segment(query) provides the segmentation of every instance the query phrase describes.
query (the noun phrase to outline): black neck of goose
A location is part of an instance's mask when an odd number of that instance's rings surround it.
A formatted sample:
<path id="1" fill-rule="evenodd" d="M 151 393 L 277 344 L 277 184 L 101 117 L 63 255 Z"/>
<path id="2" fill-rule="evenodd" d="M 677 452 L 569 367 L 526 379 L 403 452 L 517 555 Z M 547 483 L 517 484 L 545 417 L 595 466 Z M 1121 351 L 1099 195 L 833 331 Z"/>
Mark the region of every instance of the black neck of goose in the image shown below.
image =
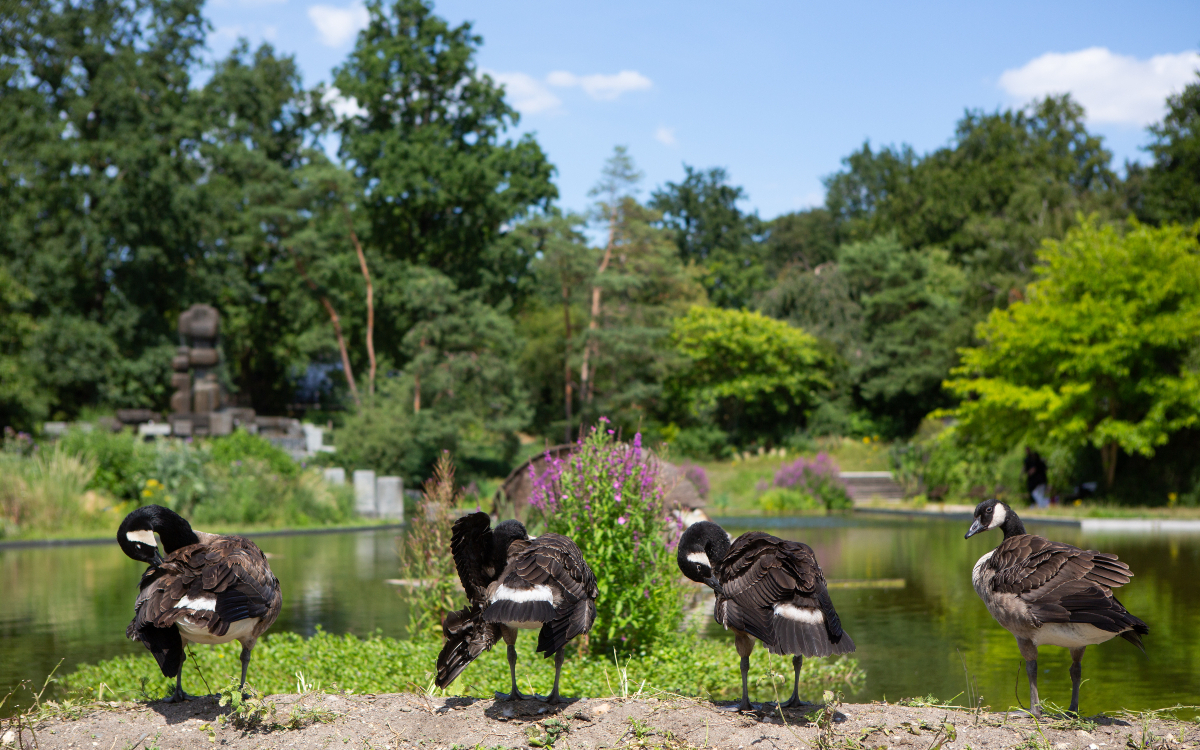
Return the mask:
<path id="1" fill-rule="evenodd" d="M 1019 516 L 1010 508 L 1006 508 L 1007 511 L 1005 521 L 1000 527 L 1004 534 L 1005 539 L 1015 536 L 1025 535 L 1027 532 Z"/>
<path id="2" fill-rule="evenodd" d="M 168 509 L 163 508 L 156 516 L 151 528 L 159 535 L 164 551 L 168 555 L 180 548 L 199 543 L 199 539 L 186 520 L 181 516 Z"/>
<path id="3" fill-rule="evenodd" d="M 707 542 L 705 546 L 705 552 L 713 566 L 719 565 L 724 559 L 728 553 L 731 547 L 731 543 L 726 533 L 721 529 L 719 534 L 714 534 Z"/>

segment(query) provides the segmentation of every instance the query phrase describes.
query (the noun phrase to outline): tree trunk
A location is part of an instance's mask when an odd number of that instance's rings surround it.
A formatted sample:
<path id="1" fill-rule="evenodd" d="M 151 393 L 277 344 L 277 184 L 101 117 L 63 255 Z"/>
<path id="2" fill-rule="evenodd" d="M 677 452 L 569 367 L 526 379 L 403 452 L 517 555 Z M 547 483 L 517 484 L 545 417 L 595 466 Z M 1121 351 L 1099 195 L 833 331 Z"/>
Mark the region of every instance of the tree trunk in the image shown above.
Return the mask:
<path id="1" fill-rule="evenodd" d="M 565 333 L 564 370 L 564 385 L 565 417 L 566 421 L 564 442 L 570 443 L 572 432 L 572 407 L 573 393 L 571 368 L 569 360 L 571 351 L 571 323 L 569 303 L 569 287 L 565 282 L 562 286 L 562 291 Z"/>
<path id="2" fill-rule="evenodd" d="M 1115 479 L 1115 472 L 1119 449 L 1118 444 L 1114 441 L 1110 441 L 1101 448 L 1101 454 L 1107 489 L 1111 490 Z"/>
<path id="3" fill-rule="evenodd" d="M 361 402 L 349 358 L 348 353 L 339 318 L 328 297 L 321 292 L 318 286 L 309 276 L 300 257 L 293 253 L 294 261 L 298 271 L 311 289 L 317 296 L 329 315 L 336 337 L 346 378 L 356 405 L 361 406 Z"/>
<path id="4" fill-rule="evenodd" d="M 581 394 L 585 402 L 591 404 L 594 394 L 594 373 L 592 372 L 590 360 L 598 355 L 598 341 L 596 337 L 601 309 L 601 299 L 602 291 L 600 286 L 594 282 L 591 291 L 591 306 L 589 326 L 589 335 L 584 351 L 581 366 Z M 614 203 L 610 215 L 610 228 L 608 240 L 603 257 L 597 272 L 597 278 L 605 272 L 611 259 L 614 247 L 617 215 L 617 209 Z"/>
<path id="5" fill-rule="evenodd" d="M 374 311 L 373 304 L 373 287 L 364 251 L 353 227 L 352 218 L 345 204 L 341 202 L 341 207 L 348 230 L 359 260 L 361 270 L 366 286 L 367 326 L 366 327 L 366 345 L 369 363 L 368 384 L 369 398 L 372 406 L 375 392 L 376 366 L 376 358 L 373 343 Z"/>

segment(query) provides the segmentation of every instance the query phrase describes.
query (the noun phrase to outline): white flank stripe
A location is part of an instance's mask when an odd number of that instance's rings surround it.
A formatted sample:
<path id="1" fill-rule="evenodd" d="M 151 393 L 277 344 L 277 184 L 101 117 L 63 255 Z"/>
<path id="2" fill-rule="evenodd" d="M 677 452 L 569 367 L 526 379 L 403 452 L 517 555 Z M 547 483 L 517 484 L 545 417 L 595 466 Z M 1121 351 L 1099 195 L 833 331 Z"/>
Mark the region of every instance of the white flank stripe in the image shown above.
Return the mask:
<path id="1" fill-rule="evenodd" d="M 686 559 L 693 562 L 712 568 L 710 561 L 706 554 L 703 552 L 693 552 L 688 554 Z"/>
<path id="2" fill-rule="evenodd" d="M 176 609 L 192 609 L 198 611 L 215 611 L 215 597 L 202 597 L 194 599 L 188 596 L 184 596 L 174 607 Z"/>
<path id="3" fill-rule="evenodd" d="M 492 599 L 493 602 L 503 600 L 517 602 L 523 602 L 544 601 L 553 603 L 553 593 L 549 586 L 543 585 L 537 585 L 530 589 L 514 589 L 502 584 L 495 592 Z"/>
<path id="4" fill-rule="evenodd" d="M 136 543 L 142 543 L 152 547 L 157 546 L 153 531 L 147 530 L 142 530 L 138 531 L 130 531 L 125 534 L 129 541 Z"/>
<path id="5" fill-rule="evenodd" d="M 781 617 L 798 622 L 809 624 L 819 624 L 824 622 L 824 616 L 822 611 L 818 609 L 803 608 L 797 607 L 789 603 L 777 604 L 773 607 L 775 615 Z"/>

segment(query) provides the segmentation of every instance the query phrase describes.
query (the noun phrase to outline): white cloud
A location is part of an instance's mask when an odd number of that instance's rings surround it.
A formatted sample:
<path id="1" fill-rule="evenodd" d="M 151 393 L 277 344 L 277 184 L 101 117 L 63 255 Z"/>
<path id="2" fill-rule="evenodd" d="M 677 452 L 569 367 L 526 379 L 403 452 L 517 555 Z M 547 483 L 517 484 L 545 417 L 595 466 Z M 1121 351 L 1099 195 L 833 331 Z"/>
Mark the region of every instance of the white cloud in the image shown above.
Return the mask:
<path id="1" fill-rule="evenodd" d="M 343 96 L 336 87 L 329 87 L 321 98 L 323 102 L 331 107 L 337 120 L 341 120 L 351 117 L 365 115 L 367 111 L 359 105 L 355 98 Z"/>
<path id="2" fill-rule="evenodd" d="M 656 129 L 654 137 L 659 142 L 667 146 L 672 146 L 676 145 L 675 129 L 664 126 L 661 126 Z"/>
<path id="3" fill-rule="evenodd" d="M 1089 121 L 1145 125 L 1157 120 L 1163 115 L 1165 98 L 1195 79 L 1200 63 L 1200 54 L 1193 52 L 1157 55 L 1145 60 L 1114 53 L 1104 47 L 1093 47 L 1070 53 L 1047 53 L 1018 68 L 1005 71 L 999 78 L 999 86 L 1014 98 L 1025 100 L 1050 94 L 1070 93 L 1086 110 Z"/>
<path id="4" fill-rule="evenodd" d="M 504 85 L 506 94 L 512 106 L 523 114 L 530 114 L 557 109 L 562 102 L 548 89 L 544 83 L 524 73 L 517 72 L 505 73 L 486 71 L 496 82 Z"/>
<path id="5" fill-rule="evenodd" d="M 324 45 L 331 47 L 339 47 L 352 40 L 357 32 L 368 25 L 369 15 L 364 6 L 356 3 L 345 8 L 325 5 L 314 5 L 308 8 L 308 17 L 316 28 Z"/>
<path id="6" fill-rule="evenodd" d="M 275 41 L 278 35 L 278 27 L 274 25 L 266 25 L 263 29 L 263 38 L 268 41 Z"/>
<path id="7" fill-rule="evenodd" d="M 604 101 L 614 100 L 624 93 L 631 91 L 650 89 L 653 85 L 650 79 L 636 71 L 624 70 L 612 75 L 597 74 L 578 76 L 566 71 L 556 71 L 549 74 L 546 80 L 549 85 L 557 87 L 581 87 L 593 100 Z"/>
<path id="8" fill-rule="evenodd" d="M 220 44 L 231 43 L 240 37 L 246 35 L 245 29 L 240 25 L 219 26 L 213 31 L 209 38 L 214 44 Z"/>

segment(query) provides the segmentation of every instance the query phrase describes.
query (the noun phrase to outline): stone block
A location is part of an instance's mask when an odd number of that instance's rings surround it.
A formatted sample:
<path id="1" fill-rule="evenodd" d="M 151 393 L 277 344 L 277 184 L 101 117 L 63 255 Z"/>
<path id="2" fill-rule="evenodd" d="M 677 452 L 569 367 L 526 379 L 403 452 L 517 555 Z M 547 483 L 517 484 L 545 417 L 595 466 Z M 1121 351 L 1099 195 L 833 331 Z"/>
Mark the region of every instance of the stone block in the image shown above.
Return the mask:
<path id="1" fill-rule="evenodd" d="M 218 383 L 210 380 L 204 380 L 196 383 L 193 389 L 193 412 L 199 414 L 211 413 L 219 408 L 220 393 Z"/>
<path id="2" fill-rule="evenodd" d="M 189 374 L 185 372 L 177 372 L 172 374 L 170 382 L 172 387 L 177 390 L 186 390 L 190 388 L 191 383 L 191 379 Z"/>
<path id="3" fill-rule="evenodd" d="M 190 437 L 193 433 L 193 423 L 191 419 L 172 419 L 170 423 L 173 436 L 180 437 Z"/>
<path id="4" fill-rule="evenodd" d="M 401 477 L 395 476 L 386 476 L 377 478 L 376 487 L 376 501 L 379 518 L 384 518 L 402 521 L 404 517 L 403 490 L 403 485 Z"/>
<path id="5" fill-rule="evenodd" d="M 324 468 L 323 475 L 325 480 L 328 484 L 335 485 L 344 485 L 346 481 L 346 473 L 344 468 L 338 467 Z"/>
<path id="6" fill-rule="evenodd" d="M 353 475 L 353 480 L 356 504 L 356 511 L 360 516 L 369 517 L 377 517 L 378 511 L 376 503 L 376 479 L 375 472 L 370 470 L 354 470 Z"/>
<path id="7" fill-rule="evenodd" d="M 52 421 L 50 422 L 45 422 L 43 426 L 43 433 L 48 436 L 57 437 L 64 435 L 67 431 L 69 426 L 67 422 L 63 421 Z"/>
<path id="8" fill-rule="evenodd" d="M 190 390 L 180 390 L 172 394 L 170 401 L 171 412 L 175 414 L 187 414 L 191 412 L 192 395 Z"/>
<path id="9" fill-rule="evenodd" d="M 145 438 L 153 438 L 166 437 L 171 435 L 173 427 L 170 423 L 146 422 L 138 425 L 138 436 Z"/>
<path id="10" fill-rule="evenodd" d="M 232 434 L 234 425 L 232 415 L 227 412 L 215 412 L 209 415 L 209 431 L 211 436 L 224 436 Z"/>
<path id="11" fill-rule="evenodd" d="M 178 330 L 181 336 L 205 339 L 216 339 L 219 329 L 219 313 L 213 306 L 202 304 L 194 304 L 180 316 Z"/>
<path id="12" fill-rule="evenodd" d="M 202 367 L 206 368 L 216 366 L 219 361 L 219 354 L 217 350 L 212 348 L 191 348 L 188 355 L 189 363 L 192 367 Z"/>

